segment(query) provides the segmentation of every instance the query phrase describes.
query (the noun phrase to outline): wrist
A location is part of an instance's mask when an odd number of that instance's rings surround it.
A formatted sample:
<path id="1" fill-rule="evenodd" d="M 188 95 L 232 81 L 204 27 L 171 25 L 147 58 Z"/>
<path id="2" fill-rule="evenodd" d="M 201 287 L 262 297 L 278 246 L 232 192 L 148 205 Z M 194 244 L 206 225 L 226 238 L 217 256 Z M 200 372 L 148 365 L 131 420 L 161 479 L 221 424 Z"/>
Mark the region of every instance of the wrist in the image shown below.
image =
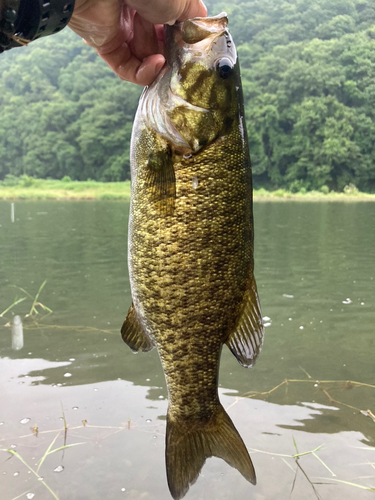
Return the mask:
<path id="1" fill-rule="evenodd" d="M 13 47 L 24 45 L 43 36 L 51 35 L 60 31 L 67 25 L 73 12 L 74 4 L 74 0 L 0 0 L 0 52 Z"/>

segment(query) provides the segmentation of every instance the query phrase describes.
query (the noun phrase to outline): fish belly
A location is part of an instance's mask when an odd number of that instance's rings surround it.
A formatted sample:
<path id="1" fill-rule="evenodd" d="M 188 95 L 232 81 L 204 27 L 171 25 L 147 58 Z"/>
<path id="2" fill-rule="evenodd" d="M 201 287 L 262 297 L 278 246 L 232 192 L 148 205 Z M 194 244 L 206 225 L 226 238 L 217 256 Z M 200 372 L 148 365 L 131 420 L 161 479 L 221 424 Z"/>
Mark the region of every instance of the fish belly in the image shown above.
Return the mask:
<path id="1" fill-rule="evenodd" d="M 147 333 L 156 342 L 169 388 L 170 407 L 190 418 L 202 418 L 202 413 L 210 412 L 210 406 L 217 403 L 217 374 L 221 348 L 234 326 L 252 271 L 252 226 L 250 166 L 239 132 L 217 141 L 199 154 L 183 156 L 173 152 L 173 165 L 175 177 L 175 198 L 173 210 L 166 215 L 162 213 L 149 185 L 147 169 L 138 171 L 132 195 L 131 219 L 129 233 L 130 246 L 129 264 L 133 301 Z M 144 146 L 145 141 L 139 141 L 141 159 L 149 156 Z"/>

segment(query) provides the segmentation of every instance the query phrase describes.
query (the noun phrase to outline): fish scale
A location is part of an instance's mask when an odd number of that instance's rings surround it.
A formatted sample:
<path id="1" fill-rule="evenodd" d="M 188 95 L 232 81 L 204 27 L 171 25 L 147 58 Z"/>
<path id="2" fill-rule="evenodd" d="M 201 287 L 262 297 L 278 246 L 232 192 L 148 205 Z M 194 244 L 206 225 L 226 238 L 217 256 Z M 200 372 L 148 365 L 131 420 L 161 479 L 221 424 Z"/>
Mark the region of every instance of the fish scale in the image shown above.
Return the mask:
<path id="1" fill-rule="evenodd" d="M 172 47 L 169 64 L 142 96 L 133 129 L 131 158 L 132 188 L 129 224 L 129 270 L 133 302 L 122 329 L 122 338 L 135 351 L 147 351 L 156 346 L 162 363 L 168 390 L 168 407 L 166 441 L 166 463 L 169 488 L 175 499 L 182 498 L 197 477 L 206 459 L 215 454 L 237 468 L 246 479 L 255 484 L 255 473 L 244 443 L 220 403 L 218 395 L 218 373 L 222 348 L 225 342 L 243 366 L 253 365 L 263 343 L 263 325 L 253 272 L 253 233 L 251 168 L 244 122 L 238 62 L 233 43 L 228 44 L 229 34 L 226 28 L 226 18 L 223 14 L 214 18 L 190 20 L 188 35 L 194 39 L 193 45 L 183 39 L 183 26 L 166 27 L 166 39 Z M 227 68 L 222 79 L 215 68 L 218 60 L 234 64 L 229 77 Z M 196 100 L 197 93 L 211 108 L 201 108 Z M 207 60 L 202 61 L 202 47 L 207 51 Z"/>

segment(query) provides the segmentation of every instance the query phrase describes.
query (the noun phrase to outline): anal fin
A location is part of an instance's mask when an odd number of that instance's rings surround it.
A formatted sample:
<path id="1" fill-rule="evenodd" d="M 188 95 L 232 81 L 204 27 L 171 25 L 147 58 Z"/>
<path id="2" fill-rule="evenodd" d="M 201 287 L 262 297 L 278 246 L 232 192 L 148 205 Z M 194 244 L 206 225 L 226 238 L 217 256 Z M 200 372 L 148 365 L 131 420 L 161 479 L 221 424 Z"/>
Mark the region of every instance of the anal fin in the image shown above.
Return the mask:
<path id="1" fill-rule="evenodd" d="M 235 329 L 229 336 L 226 343 L 229 348 L 242 366 L 249 367 L 253 366 L 262 348 L 264 337 L 264 327 L 256 285 L 254 277 L 244 297 L 240 316 L 237 321 Z"/>
<path id="2" fill-rule="evenodd" d="M 129 310 L 126 318 L 122 326 L 121 331 L 121 336 L 124 341 L 130 348 L 134 352 L 142 351 L 145 352 L 152 350 L 155 346 L 151 339 L 149 337 L 144 331 L 136 315 L 133 303 Z"/>

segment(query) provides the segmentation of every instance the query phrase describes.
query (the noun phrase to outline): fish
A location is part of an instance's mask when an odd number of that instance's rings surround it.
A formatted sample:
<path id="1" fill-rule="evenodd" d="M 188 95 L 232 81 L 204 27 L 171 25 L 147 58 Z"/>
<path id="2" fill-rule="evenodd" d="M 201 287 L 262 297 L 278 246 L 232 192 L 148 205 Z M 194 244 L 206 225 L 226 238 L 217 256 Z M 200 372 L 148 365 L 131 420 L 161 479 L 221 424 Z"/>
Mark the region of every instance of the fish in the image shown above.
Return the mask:
<path id="1" fill-rule="evenodd" d="M 165 28 L 166 64 L 156 79 L 142 94 L 134 122 L 131 141 L 131 199 L 128 232 L 128 262 L 132 302 L 121 330 L 123 340 L 135 352 L 146 352 L 156 347 L 163 367 L 168 391 L 165 458 L 169 490 L 175 500 L 181 499 L 196 480 L 207 458 L 214 456 L 219 457 L 238 470 L 251 484 L 256 484 L 256 474 L 247 449 L 232 421 L 220 402 L 218 392 L 218 374 L 222 348 L 225 343 L 243 367 L 252 367 L 263 345 L 264 329 L 254 273 L 252 187 L 251 167 L 246 128 L 239 63 L 235 46 L 227 27 L 228 19 L 224 12 L 217 16 L 205 18 L 194 18 Z"/>

